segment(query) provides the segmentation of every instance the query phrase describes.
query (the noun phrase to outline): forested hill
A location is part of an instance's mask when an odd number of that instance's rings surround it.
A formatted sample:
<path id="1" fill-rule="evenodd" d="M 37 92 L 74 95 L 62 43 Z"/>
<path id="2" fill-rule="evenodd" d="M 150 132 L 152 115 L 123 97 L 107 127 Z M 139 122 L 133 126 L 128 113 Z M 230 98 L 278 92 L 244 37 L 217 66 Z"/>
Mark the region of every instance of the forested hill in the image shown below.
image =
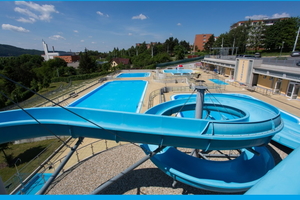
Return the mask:
<path id="1" fill-rule="evenodd" d="M 9 45 L 1 44 L 0 45 L 0 57 L 7 56 L 19 56 L 25 54 L 36 55 L 40 55 L 44 54 L 44 51 L 37 50 L 31 49 L 24 49 Z"/>

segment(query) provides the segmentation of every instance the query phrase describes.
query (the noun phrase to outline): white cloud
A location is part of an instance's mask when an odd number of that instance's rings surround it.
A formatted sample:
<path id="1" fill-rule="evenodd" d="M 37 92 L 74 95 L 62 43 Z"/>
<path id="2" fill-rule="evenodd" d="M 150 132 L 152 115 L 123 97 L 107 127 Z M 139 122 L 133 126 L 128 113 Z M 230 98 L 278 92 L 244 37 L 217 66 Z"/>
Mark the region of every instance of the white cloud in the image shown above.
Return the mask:
<path id="1" fill-rule="evenodd" d="M 30 32 L 30 31 L 22 27 L 19 27 L 8 24 L 2 24 L 2 29 L 5 30 L 10 30 L 18 32 Z"/>
<path id="2" fill-rule="evenodd" d="M 78 30 L 74 30 L 73 32 L 78 33 Z"/>
<path id="3" fill-rule="evenodd" d="M 92 44 L 96 44 L 96 42 L 91 42 Z"/>
<path id="4" fill-rule="evenodd" d="M 176 25 L 180 26 L 183 24 L 179 23 Z"/>
<path id="5" fill-rule="evenodd" d="M 45 4 L 44 5 L 40 5 L 36 3 L 24 1 L 17 1 L 14 3 L 18 6 L 23 6 L 23 8 L 17 7 L 13 10 L 30 18 L 27 20 L 21 18 L 17 20 L 19 21 L 28 23 L 31 19 L 32 23 L 35 22 L 32 19 L 44 21 L 50 21 L 51 18 L 52 20 L 52 13 L 59 13 L 55 8 L 53 5 L 49 5 Z"/>
<path id="6" fill-rule="evenodd" d="M 84 42 L 84 40 L 80 40 L 80 42 Z"/>
<path id="7" fill-rule="evenodd" d="M 61 39 L 65 40 L 65 38 L 60 35 L 52 35 L 54 36 L 50 36 L 49 39 L 56 40 L 61 40 Z"/>
<path id="8" fill-rule="evenodd" d="M 284 12 L 285 13 L 279 14 L 277 13 L 272 15 L 272 18 L 279 18 L 290 17 L 290 15 L 289 14 Z"/>
<path id="9" fill-rule="evenodd" d="M 104 14 L 101 12 L 99 11 L 95 12 L 99 15 L 103 16 Z"/>
<path id="10" fill-rule="evenodd" d="M 143 20 L 148 18 L 144 15 L 142 14 L 141 14 L 137 16 L 133 16 L 132 19 L 138 19 Z"/>
<path id="11" fill-rule="evenodd" d="M 21 14 L 28 15 L 28 16 L 33 18 L 38 19 L 38 16 L 32 12 L 27 9 L 19 8 L 21 7 L 18 7 L 14 8 L 14 11 L 17 12 Z"/>
<path id="12" fill-rule="evenodd" d="M 128 33 L 129 36 L 134 35 L 132 33 Z"/>
<path id="13" fill-rule="evenodd" d="M 267 19 L 278 18 L 290 17 L 290 15 L 284 12 L 285 13 L 279 14 L 277 13 L 272 15 L 271 17 L 266 15 L 260 15 L 246 16 L 245 19 L 258 20 L 262 19 L 266 19 L 267 17 Z"/>
<path id="14" fill-rule="evenodd" d="M 105 16 L 108 17 L 110 16 L 107 14 L 105 14 L 99 11 L 96 12 L 96 13 L 101 16 Z"/>
<path id="15" fill-rule="evenodd" d="M 33 18 L 30 18 L 26 19 L 22 17 L 18 19 L 17 20 L 17 21 L 25 23 L 33 23 L 37 21 Z"/>

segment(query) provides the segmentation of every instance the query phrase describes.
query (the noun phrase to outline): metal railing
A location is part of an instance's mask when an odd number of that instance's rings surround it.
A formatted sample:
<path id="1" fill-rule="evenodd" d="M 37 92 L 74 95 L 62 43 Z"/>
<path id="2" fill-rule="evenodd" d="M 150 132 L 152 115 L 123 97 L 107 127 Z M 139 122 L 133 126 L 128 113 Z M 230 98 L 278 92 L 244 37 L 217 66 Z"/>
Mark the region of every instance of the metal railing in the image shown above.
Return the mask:
<path id="1" fill-rule="evenodd" d="M 7 189 L 7 194 L 15 194 L 24 189 L 27 183 L 37 174 L 53 173 L 55 170 L 65 158 L 67 156 L 61 156 L 63 152 L 67 150 L 67 146 L 63 146 L 58 149 L 45 161 L 41 161 L 36 164 L 40 167 L 37 167 L 33 172 L 26 170 L 30 164 L 32 169 L 32 163 L 39 158 L 41 154 L 37 156 L 25 166 L 19 170 L 19 175 L 17 173 L 4 183 Z M 113 148 L 119 146 L 127 144 L 123 142 L 117 143 L 113 141 L 100 139 L 100 140 L 95 141 L 84 146 L 76 150 L 74 155 L 71 157 L 76 157 L 70 159 L 65 167 L 62 171 L 62 173 L 73 167 L 77 164 L 86 160 L 102 152 Z M 73 138 L 69 143 L 73 142 L 74 140 Z"/>
<path id="2" fill-rule="evenodd" d="M 253 86 L 252 89 L 253 87 L 254 91 L 267 96 L 270 96 L 274 94 L 273 91 L 273 89 L 270 89 L 258 86 Z"/>
<path id="3" fill-rule="evenodd" d="M 37 170 L 38 170 L 45 165 L 48 160 L 52 159 L 56 153 L 64 149 L 68 148 L 63 144 L 57 149 L 53 152 L 53 148 L 50 148 L 58 141 L 55 141 L 47 146 L 46 148 L 31 160 L 24 166 L 21 169 L 17 170 L 17 166 L 16 168 L 17 172 L 6 181 L 4 183 L 6 189 L 8 194 L 10 193 L 14 193 L 14 191 L 18 190 L 24 186 L 25 186 L 28 181 L 36 174 Z M 66 139 L 66 143 L 72 141 L 71 138 Z M 41 159 L 41 157 L 47 157 L 47 159 L 45 160 Z"/>

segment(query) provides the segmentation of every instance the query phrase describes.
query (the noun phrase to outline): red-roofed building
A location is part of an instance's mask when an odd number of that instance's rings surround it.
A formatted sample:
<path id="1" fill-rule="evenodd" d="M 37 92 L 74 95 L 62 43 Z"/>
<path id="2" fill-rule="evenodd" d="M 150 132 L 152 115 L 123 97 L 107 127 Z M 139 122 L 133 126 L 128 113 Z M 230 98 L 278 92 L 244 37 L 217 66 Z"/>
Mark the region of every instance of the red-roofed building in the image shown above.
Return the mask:
<path id="1" fill-rule="evenodd" d="M 114 58 L 112 59 L 111 60 L 111 67 L 115 67 L 119 65 L 119 64 L 130 65 L 130 60 L 127 58 Z"/>

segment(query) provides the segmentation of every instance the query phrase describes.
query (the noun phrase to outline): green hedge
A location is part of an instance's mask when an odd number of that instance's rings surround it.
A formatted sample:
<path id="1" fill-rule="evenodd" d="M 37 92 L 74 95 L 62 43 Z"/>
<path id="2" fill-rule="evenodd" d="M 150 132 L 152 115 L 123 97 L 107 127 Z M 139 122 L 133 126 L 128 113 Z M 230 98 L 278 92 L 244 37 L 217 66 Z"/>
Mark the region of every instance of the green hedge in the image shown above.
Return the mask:
<path id="1" fill-rule="evenodd" d="M 70 80 L 74 81 L 79 80 L 83 80 L 92 79 L 100 76 L 104 76 L 110 73 L 111 72 L 98 72 L 100 73 L 85 74 L 79 75 L 75 75 L 67 77 L 56 77 L 51 79 L 51 81 L 52 83 L 57 82 L 69 82 Z"/>
<path id="2" fill-rule="evenodd" d="M 198 57 L 186 59 L 174 61 L 170 62 L 157 64 L 156 67 L 164 67 L 168 66 L 173 65 L 184 63 L 195 61 L 204 59 L 204 56 L 200 56 L 202 57 Z"/>

